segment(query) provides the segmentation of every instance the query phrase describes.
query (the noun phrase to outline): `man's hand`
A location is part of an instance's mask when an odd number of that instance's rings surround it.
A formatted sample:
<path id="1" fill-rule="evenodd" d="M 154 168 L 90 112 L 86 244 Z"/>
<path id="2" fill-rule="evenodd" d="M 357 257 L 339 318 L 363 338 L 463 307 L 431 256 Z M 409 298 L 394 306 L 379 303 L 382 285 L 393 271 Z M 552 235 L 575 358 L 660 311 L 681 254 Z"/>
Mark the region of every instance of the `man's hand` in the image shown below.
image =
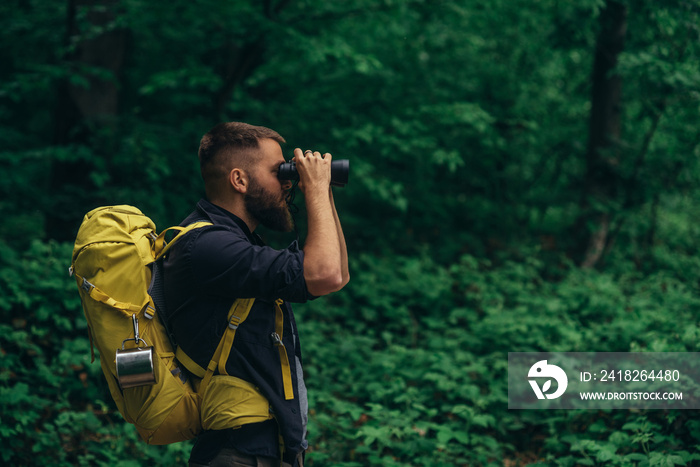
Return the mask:
<path id="1" fill-rule="evenodd" d="M 320 152 L 308 150 L 302 153 L 300 148 L 294 149 L 294 159 L 299 177 L 299 189 L 307 196 L 307 190 L 312 190 L 316 194 L 321 189 L 326 194 L 331 180 L 331 165 L 332 157 L 330 153 L 321 154 Z"/>

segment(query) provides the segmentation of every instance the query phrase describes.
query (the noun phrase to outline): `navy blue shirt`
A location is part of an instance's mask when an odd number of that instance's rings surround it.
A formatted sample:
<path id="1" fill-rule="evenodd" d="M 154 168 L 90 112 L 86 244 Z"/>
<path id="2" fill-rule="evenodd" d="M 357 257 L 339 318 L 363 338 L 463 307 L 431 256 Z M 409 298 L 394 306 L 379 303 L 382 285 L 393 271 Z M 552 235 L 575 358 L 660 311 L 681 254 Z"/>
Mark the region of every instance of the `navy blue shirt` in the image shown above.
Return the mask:
<path id="1" fill-rule="evenodd" d="M 301 368 L 301 353 L 298 334 L 290 302 L 301 303 L 314 298 L 307 289 L 303 274 L 303 253 L 296 241 L 286 249 L 278 250 L 264 245 L 260 237 L 250 231 L 243 221 L 231 213 L 205 200 L 201 200 L 192 214 L 182 222 L 183 226 L 202 220 L 215 224 L 188 233 L 174 245 L 163 262 L 163 281 L 168 325 L 178 345 L 200 366 L 206 368 L 228 324 L 227 315 L 232 303 L 239 298 L 256 298 L 247 318 L 238 328 L 226 367 L 227 373 L 255 384 L 269 401 L 276 419 L 223 432 L 206 432 L 198 438 L 190 460 L 205 463 L 223 447 L 229 447 L 249 455 L 279 457 L 278 426 L 285 443 L 285 459 L 306 449 L 305 433 L 308 407 Z M 270 337 L 275 330 L 275 312 L 274 301 L 283 298 L 284 325 L 283 342 L 288 352 L 295 398 L 285 401 L 278 349 Z"/>

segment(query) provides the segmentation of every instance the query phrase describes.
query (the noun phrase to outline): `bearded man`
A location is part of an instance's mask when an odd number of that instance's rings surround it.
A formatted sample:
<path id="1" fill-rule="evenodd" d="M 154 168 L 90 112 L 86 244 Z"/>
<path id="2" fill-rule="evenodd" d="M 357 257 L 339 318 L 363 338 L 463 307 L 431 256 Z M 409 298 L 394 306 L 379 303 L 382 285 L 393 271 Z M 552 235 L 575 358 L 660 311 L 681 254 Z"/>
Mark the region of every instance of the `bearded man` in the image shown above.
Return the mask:
<path id="1" fill-rule="evenodd" d="M 308 401 L 303 375 L 299 336 L 290 302 L 299 303 L 340 290 L 349 280 L 347 251 L 331 188 L 331 154 L 296 148 L 294 153 L 300 188 L 304 195 L 308 221 L 308 234 L 302 250 L 295 240 L 287 249 L 275 249 L 265 245 L 254 230 L 261 224 L 274 230 L 291 231 L 293 220 L 286 201 L 291 182 L 278 180 L 278 168 L 285 161 L 280 145 L 286 141 L 272 129 L 237 122 L 227 122 L 215 126 L 200 140 L 199 159 L 206 195 L 181 225 L 207 220 L 214 225 L 193 230 L 175 244 L 162 264 L 167 323 L 176 342 L 189 359 L 181 362 L 188 370 L 207 367 L 229 323 L 228 313 L 237 299 L 255 299 L 245 320 L 238 327 L 225 364 L 217 369 L 218 389 L 228 387 L 243 388 L 256 397 L 262 396 L 269 405 L 269 416 L 261 417 L 247 414 L 246 397 L 231 397 L 219 414 L 237 413 L 235 427 L 206 430 L 197 438 L 190 457 L 190 466 L 212 465 L 302 466 L 307 442 Z"/>

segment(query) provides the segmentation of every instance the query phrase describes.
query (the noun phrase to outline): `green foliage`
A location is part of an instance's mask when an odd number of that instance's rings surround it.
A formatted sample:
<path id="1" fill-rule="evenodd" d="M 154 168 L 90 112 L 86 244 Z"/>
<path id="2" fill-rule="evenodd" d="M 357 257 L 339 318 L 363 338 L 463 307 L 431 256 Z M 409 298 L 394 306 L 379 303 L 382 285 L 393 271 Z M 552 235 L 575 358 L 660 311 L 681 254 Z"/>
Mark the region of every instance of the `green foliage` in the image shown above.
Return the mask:
<path id="1" fill-rule="evenodd" d="M 311 436 L 318 440 L 309 465 L 353 465 L 344 461 L 349 459 L 362 465 L 502 465 L 504 458 L 516 463 L 539 459 L 559 465 L 593 465 L 597 462 L 609 462 L 613 465 L 651 465 L 683 459 L 682 465 L 691 465 L 698 440 L 691 414 L 651 411 L 644 417 L 627 410 L 609 414 L 574 411 L 538 413 L 507 410 L 507 353 L 533 351 L 698 351 L 697 288 L 688 288 L 664 270 L 649 276 L 626 272 L 602 273 L 579 270 L 563 261 L 552 269 L 535 250 L 523 258 L 498 265 L 466 255 L 448 267 L 440 266 L 427 256 L 378 259 L 363 255 L 354 265 L 357 271 L 345 293 L 306 305 L 299 323 L 305 347 L 309 385 L 314 412 Z"/>
<path id="2" fill-rule="evenodd" d="M 108 465 L 185 464 L 190 446 L 146 447 L 115 410 L 97 363 L 90 363 L 90 348 L 75 285 L 66 275 L 72 239 L 84 213 L 102 204 L 136 204 L 162 227 L 179 223 L 202 193 L 196 156 L 199 137 L 220 120 L 240 120 L 276 128 L 287 140 L 285 155 L 294 147 L 317 148 L 352 160 L 351 182 L 335 194 L 350 250 L 353 281 L 343 292 L 298 307 L 312 411 L 308 464 L 322 466 L 407 465 L 694 465 L 700 463 L 700 425 L 690 412 L 507 411 L 507 351 L 699 351 L 698 290 L 700 265 L 698 103 L 700 99 L 700 13 L 694 1 L 621 1 L 628 9 L 625 46 L 615 71 L 623 78 L 621 138 L 614 166 L 617 183 L 609 198 L 596 201 L 611 214 L 610 239 L 596 270 L 581 270 L 571 262 L 572 229 L 581 213 L 590 106 L 591 70 L 599 18 L 608 1 L 498 0 L 488 2 L 408 0 L 171 2 L 120 1 L 115 8 L 100 2 L 49 1 L 2 2 L 0 14 L 0 199 L 0 457 L 5 465 Z M 118 105 L 104 115 L 86 110 L 78 95 L 93 92 L 87 103 L 102 104 L 105 84 L 116 85 Z M 98 51 L 93 41 L 121 31 L 128 38 Z M 96 62 L 94 57 L 113 59 L 123 47 L 123 60 Z"/>

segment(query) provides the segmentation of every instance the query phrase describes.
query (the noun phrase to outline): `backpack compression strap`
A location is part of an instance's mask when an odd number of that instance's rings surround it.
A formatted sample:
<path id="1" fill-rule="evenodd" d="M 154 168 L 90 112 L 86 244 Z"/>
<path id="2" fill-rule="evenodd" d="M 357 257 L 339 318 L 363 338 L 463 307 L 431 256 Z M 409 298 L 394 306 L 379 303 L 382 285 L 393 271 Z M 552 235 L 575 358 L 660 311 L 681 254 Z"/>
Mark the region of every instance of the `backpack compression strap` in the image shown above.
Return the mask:
<path id="1" fill-rule="evenodd" d="M 141 306 L 125 302 L 120 302 L 112 298 L 84 278 L 76 273 L 73 273 L 79 286 L 89 297 L 97 301 L 99 301 L 122 312 L 129 317 L 134 313 L 141 311 Z"/>

